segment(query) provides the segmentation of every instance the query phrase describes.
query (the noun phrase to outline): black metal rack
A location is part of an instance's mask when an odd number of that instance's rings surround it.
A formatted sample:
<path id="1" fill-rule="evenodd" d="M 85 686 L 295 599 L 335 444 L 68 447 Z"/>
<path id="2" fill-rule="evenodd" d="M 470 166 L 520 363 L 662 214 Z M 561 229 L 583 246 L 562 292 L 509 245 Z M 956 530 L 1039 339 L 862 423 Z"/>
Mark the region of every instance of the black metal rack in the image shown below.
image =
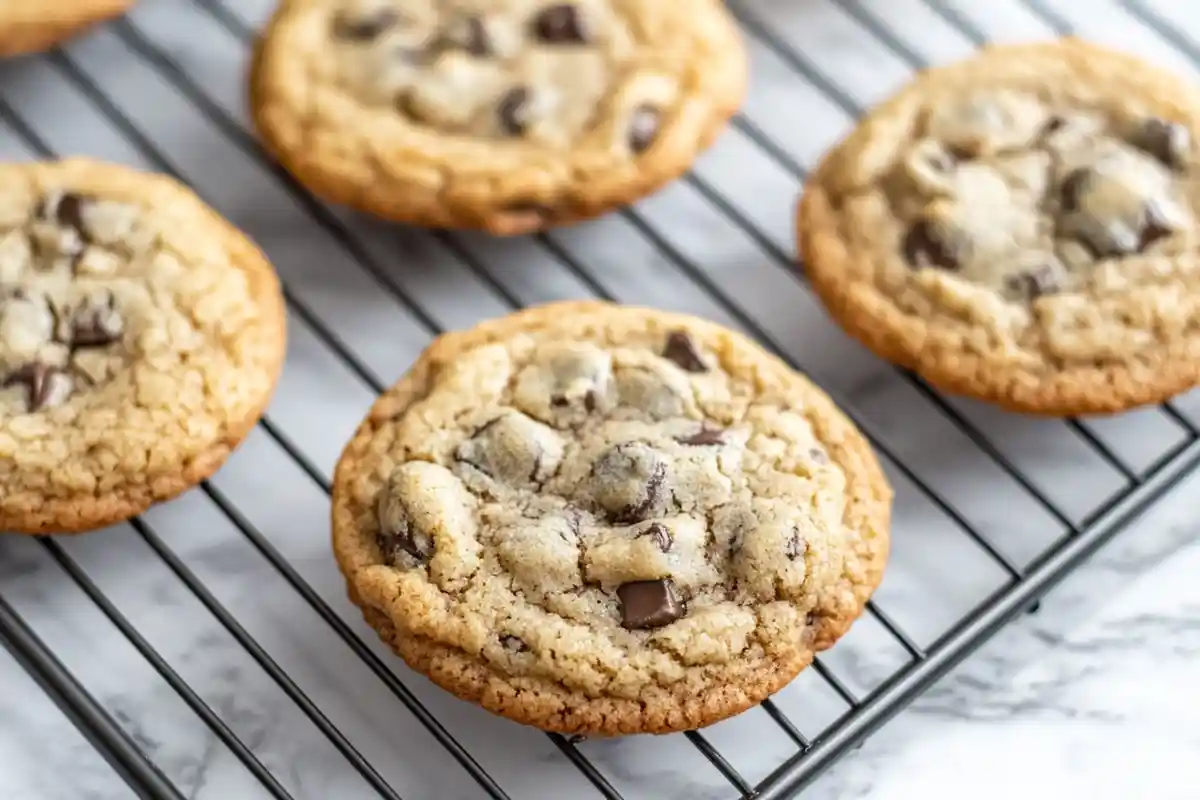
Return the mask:
<path id="1" fill-rule="evenodd" d="M 775 800 L 794 796 L 814 778 L 890 719 L 1013 618 L 1032 608 L 1045 593 L 1200 464 L 1200 428 L 1196 415 L 1171 403 L 1157 409 L 1174 433 L 1169 446 L 1142 464 L 1132 464 L 1092 422 L 1063 422 L 1074 438 L 1119 477 L 1121 487 L 1081 514 L 1070 511 L 1014 459 L 962 404 L 941 396 L 914 375 L 898 370 L 898 378 L 1035 504 L 1061 531 L 1050 544 L 1020 558 L 928 480 L 880 433 L 877 420 L 856 417 L 890 470 L 992 561 L 1005 578 L 991 594 L 934 636 L 913 635 L 876 600 L 867 614 L 905 655 L 905 663 L 864 694 L 858 693 L 824 657 L 812 669 L 844 703 L 846 711 L 828 726 L 806 733 L 776 701 L 761 708 L 794 747 L 794 754 L 757 782 L 745 777 L 702 730 L 683 736 L 728 781 L 729 797 Z M 429 310 L 410 283 L 398 279 L 378 250 L 365 243 L 361 227 L 309 195 L 263 155 L 246 125 L 211 88 L 193 65 L 146 30 L 136 14 L 107 27 L 105 34 L 197 112 L 233 149 L 268 172 L 277 189 L 428 337 L 442 331 L 446 314 Z M 315 586 L 214 479 L 198 489 L 249 545 L 389 692 L 401 710 L 415 718 L 470 776 L 484 797 L 521 799 L 503 787 L 408 685 L 413 676 L 368 644 L 371 634 L 344 620 L 340 602 Z M 0 642 L 139 797 L 159 800 L 184 796 L 119 720 L 83 686 L 7 599 L 0 585 Z M 378 797 L 399 800 L 401 795 L 208 586 L 194 567 L 144 518 L 129 523 L 139 539 L 302 713 Z M 291 798 L 285 783 L 155 647 L 60 540 L 39 539 L 44 555 L 70 579 L 260 785 L 265 797 Z M 806 365 L 718 277 L 636 206 L 615 215 L 661 257 L 670 274 L 799 369 Z M 123 147 L 151 168 L 189 180 L 162 142 L 114 96 L 106 77 L 86 67 L 71 46 L 31 60 L 48 67 L 124 139 Z M 864 104 L 766 20 L 763 0 L 728 0 L 749 34 L 802 81 L 851 118 L 862 114 Z M 292 318 L 366 388 L 379 393 L 388 381 L 283 274 Z M 774 270 L 791 271 L 791 257 L 764 225 L 712 177 L 693 171 L 682 182 L 758 249 Z M 525 306 L 532 294 L 463 237 L 441 233 L 427 235 L 504 308 Z M 925 67 L 927 60 L 887 19 L 880 3 L 846 1 L 830 5 L 911 71 Z M 550 260 L 586 295 L 628 301 L 571 247 L 549 234 L 520 244 Z M 30 158 L 63 156 L 31 111 L 0 92 L 0 129 L 15 138 L 14 148 Z M 297 440 L 296 428 L 268 413 L 258 428 L 322 492 L 329 493 L 328 466 Z M 731 128 L 788 178 L 802 183 L 807 173 L 799 158 L 752 116 L 743 112 Z M 1200 45 L 1178 30 L 1158 4 L 1129 0 L 1112 4 L 1185 57 L 1200 65 Z M 256 32 L 235 0 L 178 0 L 219 27 L 244 58 Z M 550 734 L 553 745 L 604 799 L 616 800 L 624 795 L 586 753 L 582 742 Z M 962 10 L 963 2 L 911 0 L 975 47 L 989 42 L 989 32 Z M 1021 0 L 1022 10 L 1053 34 L 1072 33 L 1072 21 L 1045 0 Z"/>

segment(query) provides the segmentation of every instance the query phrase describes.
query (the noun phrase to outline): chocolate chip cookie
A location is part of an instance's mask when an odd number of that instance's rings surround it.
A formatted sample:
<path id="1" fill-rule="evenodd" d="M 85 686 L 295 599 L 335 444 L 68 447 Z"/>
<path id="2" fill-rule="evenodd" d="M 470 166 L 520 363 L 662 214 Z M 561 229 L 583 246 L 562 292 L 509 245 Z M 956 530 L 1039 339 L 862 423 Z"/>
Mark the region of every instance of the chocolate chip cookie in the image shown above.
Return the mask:
<path id="1" fill-rule="evenodd" d="M 123 520 L 183 491 L 214 472 L 257 420 L 271 393 L 283 360 L 285 336 L 282 296 L 274 271 L 251 242 L 175 181 L 118 166 L 82 160 L 0 165 L 0 530 L 37 534 L 82 532 Z"/>
<path id="2" fill-rule="evenodd" d="M 936 386 L 1026 412 L 1054 415 L 1117 411 L 1166 399 L 1200 382 L 1200 179 L 1196 145 L 1200 122 L 1200 93 L 1184 81 L 1134 58 L 1074 39 L 991 48 L 966 61 L 927 71 L 873 112 L 824 160 L 807 187 L 799 212 L 800 245 L 812 283 L 835 318 L 876 353 L 918 371 Z"/>
<path id="3" fill-rule="evenodd" d="M 120 15 L 133 5 L 134 0 L 9 0 L 0 4 L 0 57 L 4 57 L 41 51 L 66 40 L 98 23 Z"/>
<path id="4" fill-rule="evenodd" d="M 698 153 L 709 145 L 743 99 L 747 72 L 746 55 L 738 29 L 720 0 L 572 0 L 283 0 L 258 50 L 252 80 L 252 113 L 266 143 L 283 165 L 319 195 L 382 217 L 430 227 L 483 229 L 498 234 L 518 234 L 595 217 L 647 194 L 683 173 Z"/>
<path id="5" fill-rule="evenodd" d="M 563 733 L 610 735 L 695 729 L 745 710 L 782 687 L 847 630 L 880 580 L 888 552 L 891 491 L 865 439 L 821 391 L 748 339 L 699 318 L 588 301 L 538 307 L 438 339 L 401 381 L 381 397 L 346 448 L 335 473 L 333 504 L 333 545 L 351 595 L 371 625 L 408 663 L 453 693 L 520 722 Z"/>

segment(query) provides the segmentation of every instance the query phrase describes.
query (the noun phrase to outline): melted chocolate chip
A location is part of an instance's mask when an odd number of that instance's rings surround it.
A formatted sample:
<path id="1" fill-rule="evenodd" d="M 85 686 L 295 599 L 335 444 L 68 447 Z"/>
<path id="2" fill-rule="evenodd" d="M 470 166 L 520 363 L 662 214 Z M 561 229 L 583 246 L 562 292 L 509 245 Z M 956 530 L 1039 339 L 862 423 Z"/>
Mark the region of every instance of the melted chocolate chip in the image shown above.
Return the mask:
<path id="1" fill-rule="evenodd" d="M 483 18 L 477 15 L 458 19 L 446 39 L 447 44 L 461 48 L 471 56 L 482 58 L 492 55 L 494 50 L 492 41 Z"/>
<path id="2" fill-rule="evenodd" d="M 709 446 L 722 445 L 726 443 L 725 436 L 725 431 L 721 429 L 702 427 L 699 431 L 689 436 L 675 439 L 681 444 L 692 446 Z"/>
<path id="3" fill-rule="evenodd" d="M 60 406 L 69 398 L 75 387 L 74 379 L 67 371 L 38 362 L 27 364 L 8 376 L 3 383 L 4 388 L 23 384 L 27 390 L 27 409 L 31 414 L 44 409 Z"/>
<path id="4" fill-rule="evenodd" d="M 587 42 L 590 36 L 584 17 L 575 5 L 567 3 L 546 7 L 534 20 L 533 26 L 536 37 L 547 44 L 582 44 Z"/>
<path id="5" fill-rule="evenodd" d="M 791 537 L 788 542 L 785 553 L 787 558 L 794 561 L 802 556 L 807 549 L 807 544 L 798 530 L 794 530 Z"/>
<path id="6" fill-rule="evenodd" d="M 414 559 L 420 564 L 427 564 L 432 558 L 435 552 L 435 545 L 432 537 L 417 528 L 409 517 L 401 500 L 386 493 L 380 499 L 378 514 L 380 528 L 378 536 L 381 550 L 390 563 L 397 564 L 402 553 Z"/>
<path id="7" fill-rule="evenodd" d="M 499 641 L 502 647 L 507 650 L 516 653 L 523 653 L 527 652 L 531 649 L 526 642 L 520 638 L 514 635 L 506 635 L 499 636 Z"/>
<path id="8" fill-rule="evenodd" d="M 667 578 L 658 580 L 638 581 L 623 584 L 616 590 L 621 606 L 622 626 L 629 630 L 650 629 L 666 626 L 686 615 L 686 605 L 677 595 L 673 582 Z"/>
<path id="9" fill-rule="evenodd" d="M 665 524 L 654 522 L 649 527 L 637 534 L 637 538 L 649 537 L 662 552 L 667 553 L 673 544 L 673 536 L 669 528 Z"/>
<path id="10" fill-rule="evenodd" d="M 662 115 L 660 110 L 653 106 L 644 104 L 635 108 L 629 121 L 628 138 L 630 149 L 635 153 L 642 153 L 651 146 L 657 137 L 661 124 Z"/>
<path id="11" fill-rule="evenodd" d="M 78 232 L 86 242 L 87 237 L 83 219 L 83 211 L 87 201 L 80 195 L 73 193 L 67 193 L 60 198 L 55 210 L 55 219 L 58 223 L 71 228 Z"/>
<path id="12" fill-rule="evenodd" d="M 923 219 L 918 221 L 909 229 L 903 244 L 903 249 L 906 260 L 914 267 L 920 267 L 926 264 L 950 271 L 957 271 L 961 266 L 960 261 L 939 232 L 937 226 L 929 220 Z"/>
<path id="13" fill-rule="evenodd" d="M 1167 223 L 1157 205 L 1152 203 L 1147 206 L 1139 239 L 1138 252 L 1143 252 L 1159 240 L 1170 237 L 1175 232 Z"/>
<path id="14" fill-rule="evenodd" d="M 1041 137 L 1049 136 L 1063 129 L 1067 124 L 1065 119 L 1059 115 L 1054 115 L 1047 120 L 1041 131 Z"/>
<path id="15" fill-rule="evenodd" d="M 1049 264 L 1044 264 L 1008 277 L 1006 281 L 1006 285 L 1010 293 L 1026 300 L 1031 301 L 1044 295 L 1056 293 L 1061 290 L 1057 270 Z"/>
<path id="16" fill-rule="evenodd" d="M 109 292 L 106 300 L 98 302 L 86 302 L 81 304 L 72 311 L 69 318 L 70 327 L 68 344 L 74 349 L 80 348 L 108 346 L 118 340 L 124 332 L 124 320 L 115 307 L 115 297 Z"/>
<path id="17" fill-rule="evenodd" d="M 1169 168 L 1178 171 L 1184 171 L 1189 163 L 1192 143 L 1190 130 L 1186 126 L 1157 118 L 1146 119 L 1133 139 L 1135 145 Z"/>
<path id="18" fill-rule="evenodd" d="M 554 431 L 516 411 L 503 414 L 487 422 L 455 450 L 455 459 L 470 466 L 492 479 L 511 486 L 538 485 L 556 470 L 562 455 L 562 443 Z"/>
<path id="19" fill-rule="evenodd" d="M 669 334 L 662 356 L 687 372 L 698 373 L 708 372 L 708 367 L 702 358 L 691 336 L 684 331 L 676 331 Z"/>
<path id="20" fill-rule="evenodd" d="M 664 499 L 664 487 L 667 477 L 667 464 L 660 454 L 643 443 L 624 443 L 607 450 L 593 465 L 591 478 L 595 500 L 610 514 L 612 521 L 621 524 L 629 524 L 644 521 L 655 513 Z"/>
<path id="21" fill-rule="evenodd" d="M 1066 212 L 1075 212 L 1080 210 L 1088 182 L 1092 179 L 1093 172 L 1085 167 L 1073 171 L 1065 178 L 1060 188 L 1060 198 L 1062 210 Z"/>
<path id="22" fill-rule="evenodd" d="M 529 89 L 519 85 L 507 92 L 501 100 L 497 110 L 498 117 L 501 129 L 505 134 L 513 136 L 520 136 L 527 130 L 529 123 L 531 93 Z"/>
<path id="23" fill-rule="evenodd" d="M 335 37 L 348 41 L 361 42 L 368 42 L 374 40 L 396 24 L 400 19 L 400 15 L 395 9 L 381 8 L 372 12 L 357 16 L 346 13 L 337 14 L 333 22 L 333 33 Z"/>

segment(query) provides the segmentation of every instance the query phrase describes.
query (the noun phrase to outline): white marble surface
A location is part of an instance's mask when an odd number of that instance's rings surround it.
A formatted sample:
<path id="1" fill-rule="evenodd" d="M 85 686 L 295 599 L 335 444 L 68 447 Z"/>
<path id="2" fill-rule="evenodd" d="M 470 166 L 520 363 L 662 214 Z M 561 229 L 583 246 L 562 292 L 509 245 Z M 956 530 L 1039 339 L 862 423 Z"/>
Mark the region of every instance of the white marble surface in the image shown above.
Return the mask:
<path id="1" fill-rule="evenodd" d="M 256 529 L 386 670 L 408 687 L 515 800 L 600 797 L 546 737 L 454 700 L 403 668 L 350 609 L 328 551 L 326 482 L 343 443 L 377 390 L 401 373 L 435 332 L 546 300 L 598 296 L 689 311 L 747 330 L 811 373 L 872 434 L 897 492 L 893 558 L 877 602 L 924 646 L 1007 580 L 1005 568 L 962 532 L 971 525 L 1019 567 L 1027 564 L 1200 427 L 1200 393 L 1179 398 L 1176 415 L 1155 408 L 1079 425 L 1021 419 L 957 399 L 938 409 L 905 377 L 869 355 L 831 326 L 790 264 L 792 208 L 805 171 L 864 107 L 878 101 L 922 66 L 966 55 L 981 40 L 1044 38 L 1069 27 L 1197 76 L 1200 6 L 1192 0 L 1037 0 L 729 0 L 746 25 L 754 78 L 742 115 L 689 176 L 624 213 L 537 239 L 494 240 L 474 235 L 432 236 L 375 223 L 302 197 L 265 163 L 249 134 L 244 87 L 250 33 L 265 21 L 274 0 L 144 0 L 123 24 L 103 27 L 56 55 L 0 63 L 0 159 L 78 153 L 177 174 L 261 243 L 289 287 L 291 318 L 287 368 L 267 418 L 211 484 L 240 514 L 233 519 L 203 490 L 151 511 L 144 520 L 379 775 L 404 800 L 480 799 L 482 791 L 375 674 L 250 543 L 238 524 Z M 1198 477 L 1187 481 L 1046 600 L 1039 615 L 1021 619 L 810 789 L 816 798 L 1007 797 L 1198 798 L 1200 671 L 1197 667 Z M 129 525 L 60 546 L 296 800 L 356 800 L 376 796 L 365 778 Z M 0 536 L 0 591 L 187 798 L 265 798 L 262 788 L 35 541 Z M 128 797 L 128 791 L 12 660 L 0 649 L 0 799 L 33 800 Z M 623 796 L 642 800 L 728 800 L 736 792 L 686 739 L 677 736 L 580 745 Z M 758 708 L 703 732 L 749 782 L 757 783 L 797 748 Z M 875 619 L 865 618 L 823 663 L 860 697 L 906 663 L 905 653 Z M 818 736 L 848 705 L 815 671 L 808 671 L 775 700 L 806 736 Z M 1029 481 L 1026 486 L 972 440 L 981 437 Z M 1163 40 L 1146 9 L 1172 20 L 1172 39 Z"/>

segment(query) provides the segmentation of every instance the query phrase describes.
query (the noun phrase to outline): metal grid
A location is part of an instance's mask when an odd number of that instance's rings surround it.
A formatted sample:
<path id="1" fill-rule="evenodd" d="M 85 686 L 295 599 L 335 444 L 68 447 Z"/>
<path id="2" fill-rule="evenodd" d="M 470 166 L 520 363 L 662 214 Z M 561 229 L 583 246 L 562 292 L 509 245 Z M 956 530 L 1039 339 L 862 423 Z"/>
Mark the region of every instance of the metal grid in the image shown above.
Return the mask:
<path id="1" fill-rule="evenodd" d="M 595 235 L 552 234 L 499 243 L 475 235 L 398 233 L 327 206 L 306 193 L 261 153 L 231 92 L 268 4 L 227 0 L 148 1 L 127 19 L 65 49 L 5 67 L 0 80 L 0 118 L 6 158 L 50 157 L 86 151 L 178 176 L 262 240 L 284 278 L 294 333 L 288 371 L 330 369 L 358 388 L 332 403 L 356 421 L 370 392 L 380 392 L 422 342 L 446 329 L 535 302 L 568 296 L 689 306 L 749 332 L 800 370 L 808 365 L 786 313 L 805 314 L 838 353 L 850 348 L 819 317 L 787 250 L 786 217 L 765 212 L 743 170 L 789 192 L 803 182 L 810 159 L 784 135 L 798 117 L 767 113 L 763 97 L 749 105 L 731 126 L 736 148 L 703 162 L 674 189 L 591 227 Z M 863 692 L 835 666 L 841 643 L 811 670 L 845 706 L 838 718 L 807 732 L 779 702 L 767 701 L 761 709 L 795 751 L 758 779 L 747 778 L 704 731 L 682 735 L 728 783 L 727 797 L 790 798 L 1011 620 L 1200 464 L 1200 405 L 1190 396 L 1124 421 L 1052 422 L 1054 442 L 1072 441 L 1111 480 L 1081 504 L 1057 491 L 1053 469 L 1004 443 L 1021 424 L 970 404 L 944 398 L 911 373 L 875 366 L 876 374 L 917 402 L 939 430 L 972 448 L 972 462 L 1019 494 L 1055 532 L 1035 546 L 1016 545 L 1002 525 L 982 524 L 957 489 L 936 485 L 947 474 L 920 460 L 862 391 L 829 387 L 867 433 L 900 489 L 993 564 L 1001 579 L 969 609 L 917 635 L 886 611 L 883 589 L 867 615 L 904 657 Z M 1078 4 L 1068 0 L 976 3 L 971 0 L 890 0 L 773 4 L 767 0 L 728 0 L 752 40 L 756 71 L 764 66 L 777 101 L 820 104 L 851 120 L 891 86 L 873 86 L 869 73 L 895 71 L 894 83 L 908 72 L 990 41 L 1075 32 L 1101 39 L 1137 31 L 1136 45 L 1192 71 L 1200 61 L 1200 16 L 1179 0 Z M 489 798 L 516 798 L 431 710 L 404 667 L 382 652 L 337 596 L 312 581 L 219 475 L 197 491 L 387 691 L 400 713 L 410 714 Z M 64 665 L 0 588 L 0 641 L 140 798 L 183 798 L 140 741 Z M 200 570 L 167 541 L 152 513 L 130 522 L 131 531 L 298 709 L 378 797 L 403 797 L 200 576 Z M 296 796 L 278 766 L 269 766 L 105 591 L 67 541 L 44 538 L 37 545 L 273 799 Z M 326 500 L 338 431 L 318 442 L 308 420 L 316 407 L 285 374 L 279 397 L 259 426 L 261 445 L 277 449 Z M 211 157 L 234 158 L 259 170 L 269 191 L 229 205 L 197 176 Z M 634 797 L 585 754 L 585 742 L 549 734 L 553 747 L 603 798 Z M 369 337 L 345 321 L 363 286 L 383 300 L 399 321 Z M 285 233 L 247 225 L 255 209 L 268 206 L 288 209 L 281 217 L 307 227 L 321 248 L 288 247 Z M 827 36 L 874 54 L 827 68 L 805 52 L 805 29 Z M 217 156 L 178 136 L 170 117 L 181 103 L 221 150 Z M 701 229 L 711 223 L 732 244 L 730 264 L 713 257 Z M 333 252 L 352 290 L 340 301 L 325 264 L 311 263 Z M 75 131 L 49 122 L 57 108 L 79 115 Z M 210 40 L 198 58 L 171 31 Z M 93 123 L 113 133 L 98 153 L 88 143 Z M 396 261 L 423 261 L 437 269 L 397 272 Z M 898 543 L 910 532 L 901 507 L 895 532 Z M 379 337 L 399 336 L 393 352 L 383 353 Z M 744 279 L 740 270 L 752 260 L 760 265 Z"/>

